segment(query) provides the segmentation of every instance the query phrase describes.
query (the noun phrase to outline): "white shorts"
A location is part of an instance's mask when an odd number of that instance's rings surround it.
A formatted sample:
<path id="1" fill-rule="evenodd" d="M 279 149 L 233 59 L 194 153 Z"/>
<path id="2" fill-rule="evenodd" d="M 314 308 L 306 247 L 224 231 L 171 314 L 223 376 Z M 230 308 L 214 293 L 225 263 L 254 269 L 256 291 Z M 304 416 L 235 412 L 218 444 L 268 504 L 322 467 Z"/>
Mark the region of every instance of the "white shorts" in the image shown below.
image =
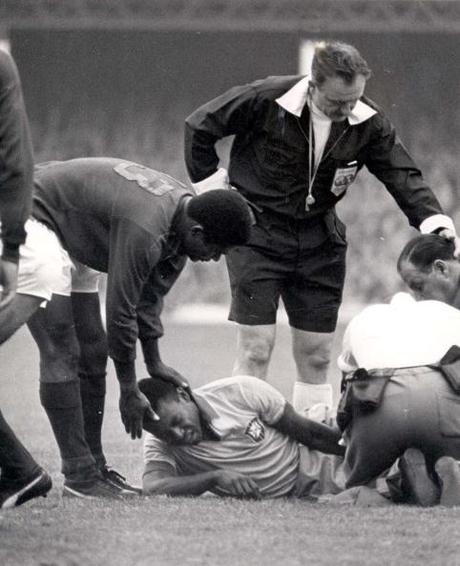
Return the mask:
<path id="1" fill-rule="evenodd" d="M 55 233 L 43 224 L 33 219 L 29 219 L 25 225 L 27 235 L 25 243 L 20 246 L 19 253 L 18 285 L 17 292 L 42 298 L 48 302 L 54 294 L 70 296 L 71 292 L 97 292 L 100 273 L 72 259 L 63 247 Z M 0 254 L 2 247 L 0 241 Z"/>

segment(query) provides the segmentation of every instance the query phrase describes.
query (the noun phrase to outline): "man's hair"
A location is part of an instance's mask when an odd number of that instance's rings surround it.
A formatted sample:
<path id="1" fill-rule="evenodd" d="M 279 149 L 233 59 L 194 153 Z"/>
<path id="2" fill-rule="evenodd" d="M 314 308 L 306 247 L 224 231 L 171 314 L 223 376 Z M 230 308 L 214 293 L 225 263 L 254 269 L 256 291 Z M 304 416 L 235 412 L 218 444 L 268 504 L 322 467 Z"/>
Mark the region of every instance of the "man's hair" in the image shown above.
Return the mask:
<path id="1" fill-rule="evenodd" d="M 177 387 L 172 383 L 159 378 L 153 378 L 151 377 L 142 379 L 138 382 L 138 386 L 141 392 L 146 396 L 154 411 L 158 409 L 159 401 L 166 399 L 178 399 L 178 394 Z"/>
<path id="2" fill-rule="evenodd" d="M 397 264 L 397 270 L 401 273 L 401 267 L 403 262 L 408 261 L 419 270 L 427 273 L 436 259 L 449 260 L 453 260 L 455 247 L 452 241 L 435 234 L 426 234 L 415 237 L 406 244 L 400 254 Z"/>
<path id="3" fill-rule="evenodd" d="M 368 79 L 371 75 L 371 71 L 366 61 L 355 47 L 345 43 L 330 41 L 325 42 L 319 42 L 315 45 L 315 49 L 312 64 L 312 77 L 315 84 L 320 87 L 328 78 L 337 76 L 344 80 L 347 84 L 351 84 L 355 79 L 357 75 L 361 75 Z"/>
<path id="4" fill-rule="evenodd" d="M 193 197 L 189 202 L 187 212 L 189 216 L 203 227 L 205 237 L 207 242 L 227 247 L 245 244 L 249 239 L 251 227 L 251 219 L 248 205 L 242 196 L 234 190 L 224 189 L 215 189 Z"/>

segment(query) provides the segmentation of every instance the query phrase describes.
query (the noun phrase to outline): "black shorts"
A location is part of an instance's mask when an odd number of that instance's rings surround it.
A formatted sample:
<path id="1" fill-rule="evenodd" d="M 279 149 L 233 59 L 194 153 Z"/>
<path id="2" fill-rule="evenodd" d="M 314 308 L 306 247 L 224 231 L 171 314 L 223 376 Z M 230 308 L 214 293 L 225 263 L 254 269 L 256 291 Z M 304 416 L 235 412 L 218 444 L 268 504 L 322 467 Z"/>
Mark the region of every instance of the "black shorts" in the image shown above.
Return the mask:
<path id="1" fill-rule="evenodd" d="M 284 304 L 291 326 L 301 330 L 325 333 L 334 332 L 337 322 L 338 310 L 341 304 L 345 273 L 346 242 L 344 224 L 332 213 L 314 221 L 299 221 L 271 216 L 265 213 L 258 215 L 257 225 L 253 226 L 251 237 L 247 245 L 233 248 L 226 256 L 232 294 L 232 300 L 229 320 L 246 325 L 275 324 L 280 296 Z"/>

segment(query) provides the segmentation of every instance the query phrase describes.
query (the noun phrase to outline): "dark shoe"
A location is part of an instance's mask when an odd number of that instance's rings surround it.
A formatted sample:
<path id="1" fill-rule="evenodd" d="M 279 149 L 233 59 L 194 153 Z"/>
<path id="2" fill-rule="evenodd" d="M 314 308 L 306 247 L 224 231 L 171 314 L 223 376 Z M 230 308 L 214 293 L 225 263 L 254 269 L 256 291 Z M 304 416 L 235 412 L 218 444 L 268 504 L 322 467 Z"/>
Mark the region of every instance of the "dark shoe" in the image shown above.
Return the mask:
<path id="1" fill-rule="evenodd" d="M 114 499 L 121 499 L 128 496 L 132 496 L 134 493 L 123 490 L 109 483 L 100 477 L 90 481 L 74 482 L 76 481 L 65 481 L 63 489 L 63 497 L 73 497 L 85 499 L 107 498 Z"/>
<path id="2" fill-rule="evenodd" d="M 12 508 L 21 505 L 29 500 L 39 496 L 46 497 L 52 486 L 52 481 L 50 477 L 44 470 L 40 470 L 40 472 L 32 478 L 25 480 L 8 481 L 4 480 L 0 483 L 0 509 Z"/>
<path id="3" fill-rule="evenodd" d="M 100 469 L 101 474 L 103 479 L 107 482 L 122 490 L 131 492 L 135 494 L 142 494 L 142 488 L 129 484 L 126 480 L 126 478 L 113 469 L 106 466 Z"/>
<path id="4" fill-rule="evenodd" d="M 460 505 L 460 463 L 452 457 L 443 456 L 435 462 L 435 471 L 439 479 L 441 487 L 441 491 L 440 504 L 449 507 Z"/>
<path id="5" fill-rule="evenodd" d="M 440 495 L 440 488 L 430 476 L 427 470 L 425 456 L 420 450 L 413 448 L 408 448 L 398 462 L 401 473 L 403 490 L 408 497 L 409 502 L 425 507 L 434 505 L 439 503 Z"/>

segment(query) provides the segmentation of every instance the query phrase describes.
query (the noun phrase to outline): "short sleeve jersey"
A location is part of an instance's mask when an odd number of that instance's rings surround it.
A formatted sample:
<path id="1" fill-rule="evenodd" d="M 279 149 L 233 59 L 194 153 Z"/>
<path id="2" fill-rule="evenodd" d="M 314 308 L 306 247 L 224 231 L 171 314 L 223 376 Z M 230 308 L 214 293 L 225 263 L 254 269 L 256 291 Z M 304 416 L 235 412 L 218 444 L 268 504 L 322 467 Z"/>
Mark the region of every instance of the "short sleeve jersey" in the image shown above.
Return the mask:
<path id="1" fill-rule="evenodd" d="M 177 446 L 169 445 L 150 434 L 146 434 L 144 442 L 144 454 L 145 472 L 154 467 L 156 462 L 166 462 L 173 466 L 178 476 L 193 475 L 220 468 L 249 475 L 256 481 L 263 497 L 279 497 L 287 495 L 293 490 L 296 481 L 299 462 L 299 444 L 272 426 L 282 416 L 286 401 L 278 391 L 262 380 L 247 376 L 237 376 L 212 382 L 194 391 L 196 401 L 219 440 L 206 440 L 192 446 Z M 213 491 L 220 495 L 229 495 L 217 486 Z"/>

